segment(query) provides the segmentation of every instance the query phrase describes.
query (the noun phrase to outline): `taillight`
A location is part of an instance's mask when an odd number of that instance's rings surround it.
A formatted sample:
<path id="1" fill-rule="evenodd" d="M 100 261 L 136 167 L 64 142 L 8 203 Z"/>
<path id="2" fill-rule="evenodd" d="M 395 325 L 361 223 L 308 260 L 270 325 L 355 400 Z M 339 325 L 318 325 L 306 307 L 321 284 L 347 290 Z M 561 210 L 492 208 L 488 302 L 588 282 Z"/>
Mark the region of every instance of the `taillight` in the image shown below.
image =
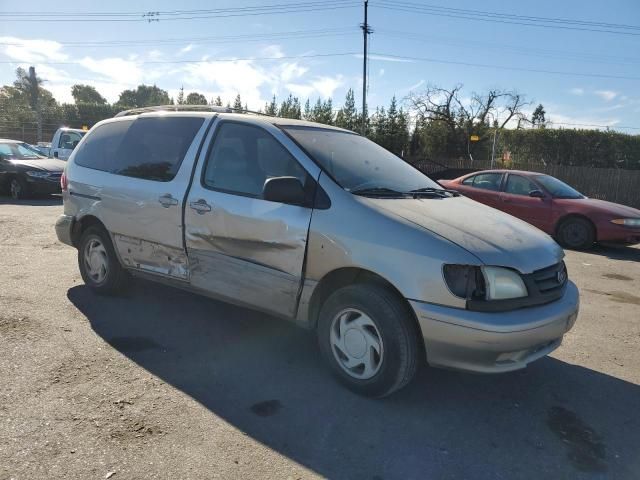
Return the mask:
<path id="1" fill-rule="evenodd" d="M 63 191 L 67 191 L 68 189 L 68 184 L 67 177 L 65 172 L 63 172 L 60 178 L 60 183 L 62 192 Z"/>

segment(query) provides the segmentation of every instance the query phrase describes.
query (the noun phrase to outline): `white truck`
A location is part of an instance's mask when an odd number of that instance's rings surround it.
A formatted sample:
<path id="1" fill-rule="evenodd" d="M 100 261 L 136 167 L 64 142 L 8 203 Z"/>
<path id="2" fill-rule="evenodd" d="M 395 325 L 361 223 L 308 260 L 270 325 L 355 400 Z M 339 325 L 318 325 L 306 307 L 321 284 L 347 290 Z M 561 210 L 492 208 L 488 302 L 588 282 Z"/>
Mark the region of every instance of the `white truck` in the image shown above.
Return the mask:
<path id="1" fill-rule="evenodd" d="M 55 133 L 48 150 L 47 149 L 43 149 L 48 157 L 58 158 L 62 160 L 67 160 L 76 146 L 87 132 L 87 130 L 70 128 L 66 127 L 60 127 Z"/>

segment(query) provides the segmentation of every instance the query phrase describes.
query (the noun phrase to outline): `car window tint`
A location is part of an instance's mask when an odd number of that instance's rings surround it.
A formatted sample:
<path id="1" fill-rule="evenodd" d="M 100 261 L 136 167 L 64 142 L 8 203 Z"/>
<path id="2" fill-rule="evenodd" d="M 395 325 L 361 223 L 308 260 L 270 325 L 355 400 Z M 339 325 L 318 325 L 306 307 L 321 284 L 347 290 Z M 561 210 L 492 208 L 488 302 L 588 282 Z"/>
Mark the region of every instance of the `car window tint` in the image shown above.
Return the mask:
<path id="1" fill-rule="evenodd" d="M 288 176 L 293 176 L 299 179 L 304 186 L 307 176 L 306 172 L 289 152 L 272 136 L 262 128 L 238 123 L 223 123 L 219 128 L 216 134 L 213 147 L 210 152 L 204 172 L 203 183 L 206 187 L 227 192 L 261 198 L 265 180 L 273 177 Z"/>
<path id="2" fill-rule="evenodd" d="M 150 180 L 166 182 L 174 178 L 191 143 L 204 122 L 204 118 L 185 117 L 137 118 L 126 133 L 113 160 L 113 173 Z"/>
<path id="3" fill-rule="evenodd" d="M 517 195 L 524 195 L 528 196 L 531 191 L 540 189 L 535 184 L 525 177 L 518 175 L 510 174 L 507 178 L 506 186 L 504 192 Z"/>
<path id="4" fill-rule="evenodd" d="M 61 133 L 59 144 L 59 148 L 67 149 L 71 149 L 75 148 L 81 139 L 83 135 L 77 132 L 69 131 Z"/>
<path id="5" fill-rule="evenodd" d="M 488 190 L 495 191 L 499 191 L 502 177 L 502 174 L 498 173 L 486 173 L 482 174 L 479 174 L 474 177 L 473 187 Z"/>
<path id="6" fill-rule="evenodd" d="M 107 171 L 112 171 L 115 157 L 125 135 L 133 123 L 135 119 L 126 119 L 128 120 L 107 123 L 93 128 L 83 143 L 75 151 L 74 163 L 81 166 L 98 170 Z"/>
<path id="7" fill-rule="evenodd" d="M 475 176 L 472 176 L 467 178 L 462 181 L 462 184 L 470 186 L 472 186 L 475 178 Z"/>

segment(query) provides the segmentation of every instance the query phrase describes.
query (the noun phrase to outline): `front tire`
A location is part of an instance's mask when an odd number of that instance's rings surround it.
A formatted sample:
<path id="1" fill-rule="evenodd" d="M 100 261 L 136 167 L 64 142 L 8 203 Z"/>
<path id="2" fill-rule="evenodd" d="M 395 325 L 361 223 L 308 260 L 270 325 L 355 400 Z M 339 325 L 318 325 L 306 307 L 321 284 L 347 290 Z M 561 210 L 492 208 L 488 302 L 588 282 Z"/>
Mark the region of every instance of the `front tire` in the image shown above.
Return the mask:
<path id="1" fill-rule="evenodd" d="M 10 194 L 12 199 L 19 200 L 27 198 L 28 194 L 28 187 L 24 181 L 18 177 L 15 177 L 10 180 L 9 184 L 9 188 Z"/>
<path id="2" fill-rule="evenodd" d="M 382 286 L 370 284 L 355 284 L 340 289 L 330 295 L 321 308 L 317 331 L 320 348 L 325 359 L 338 379 L 351 390 L 361 395 L 380 398 L 389 395 L 408 384 L 416 373 L 420 351 L 416 326 L 411 313 L 406 303 L 390 290 Z"/>
<path id="3" fill-rule="evenodd" d="M 594 227 L 588 220 L 578 217 L 565 219 L 558 227 L 557 236 L 558 241 L 563 247 L 575 250 L 585 250 L 591 248 L 595 242 L 596 234 Z"/>
<path id="4" fill-rule="evenodd" d="M 127 284 L 128 275 L 125 269 L 121 266 L 108 233 L 102 228 L 94 226 L 89 228 L 81 235 L 78 251 L 78 262 L 81 275 L 86 285 L 99 294 L 113 294 L 121 292 Z"/>

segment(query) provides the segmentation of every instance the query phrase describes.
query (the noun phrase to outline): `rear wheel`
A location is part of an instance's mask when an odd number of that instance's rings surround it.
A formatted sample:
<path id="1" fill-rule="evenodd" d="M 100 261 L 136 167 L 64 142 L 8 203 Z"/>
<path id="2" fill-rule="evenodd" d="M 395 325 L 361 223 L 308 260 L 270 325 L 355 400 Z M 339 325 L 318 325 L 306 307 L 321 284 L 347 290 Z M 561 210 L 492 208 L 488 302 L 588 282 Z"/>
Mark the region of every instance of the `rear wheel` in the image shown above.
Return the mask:
<path id="1" fill-rule="evenodd" d="M 15 177 L 10 180 L 9 185 L 10 195 L 14 200 L 18 200 L 26 198 L 28 194 L 28 188 L 26 184 L 21 178 Z"/>
<path id="2" fill-rule="evenodd" d="M 557 235 L 558 242 L 564 247 L 571 249 L 582 250 L 590 248 L 593 244 L 595 242 L 596 234 L 594 227 L 588 220 L 578 217 L 572 217 L 563 221 L 558 228 Z"/>
<path id="3" fill-rule="evenodd" d="M 78 262 L 80 271 L 85 284 L 97 293 L 102 294 L 112 294 L 120 292 L 127 283 L 128 275 L 126 271 L 120 264 L 108 233 L 102 228 L 94 226 L 89 228 L 81 235 L 78 251 Z"/>
<path id="4" fill-rule="evenodd" d="M 413 377 L 416 372 L 419 354 L 418 337 L 412 316 L 406 304 L 392 292 L 383 286 L 364 284 L 356 284 L 339 289 L 328 298 L 321 309 L 318 327 L 319 345 L 324 357 L 340 381 L 358 394 L 375 397 L 384 397 L 405 386 Z"/>

